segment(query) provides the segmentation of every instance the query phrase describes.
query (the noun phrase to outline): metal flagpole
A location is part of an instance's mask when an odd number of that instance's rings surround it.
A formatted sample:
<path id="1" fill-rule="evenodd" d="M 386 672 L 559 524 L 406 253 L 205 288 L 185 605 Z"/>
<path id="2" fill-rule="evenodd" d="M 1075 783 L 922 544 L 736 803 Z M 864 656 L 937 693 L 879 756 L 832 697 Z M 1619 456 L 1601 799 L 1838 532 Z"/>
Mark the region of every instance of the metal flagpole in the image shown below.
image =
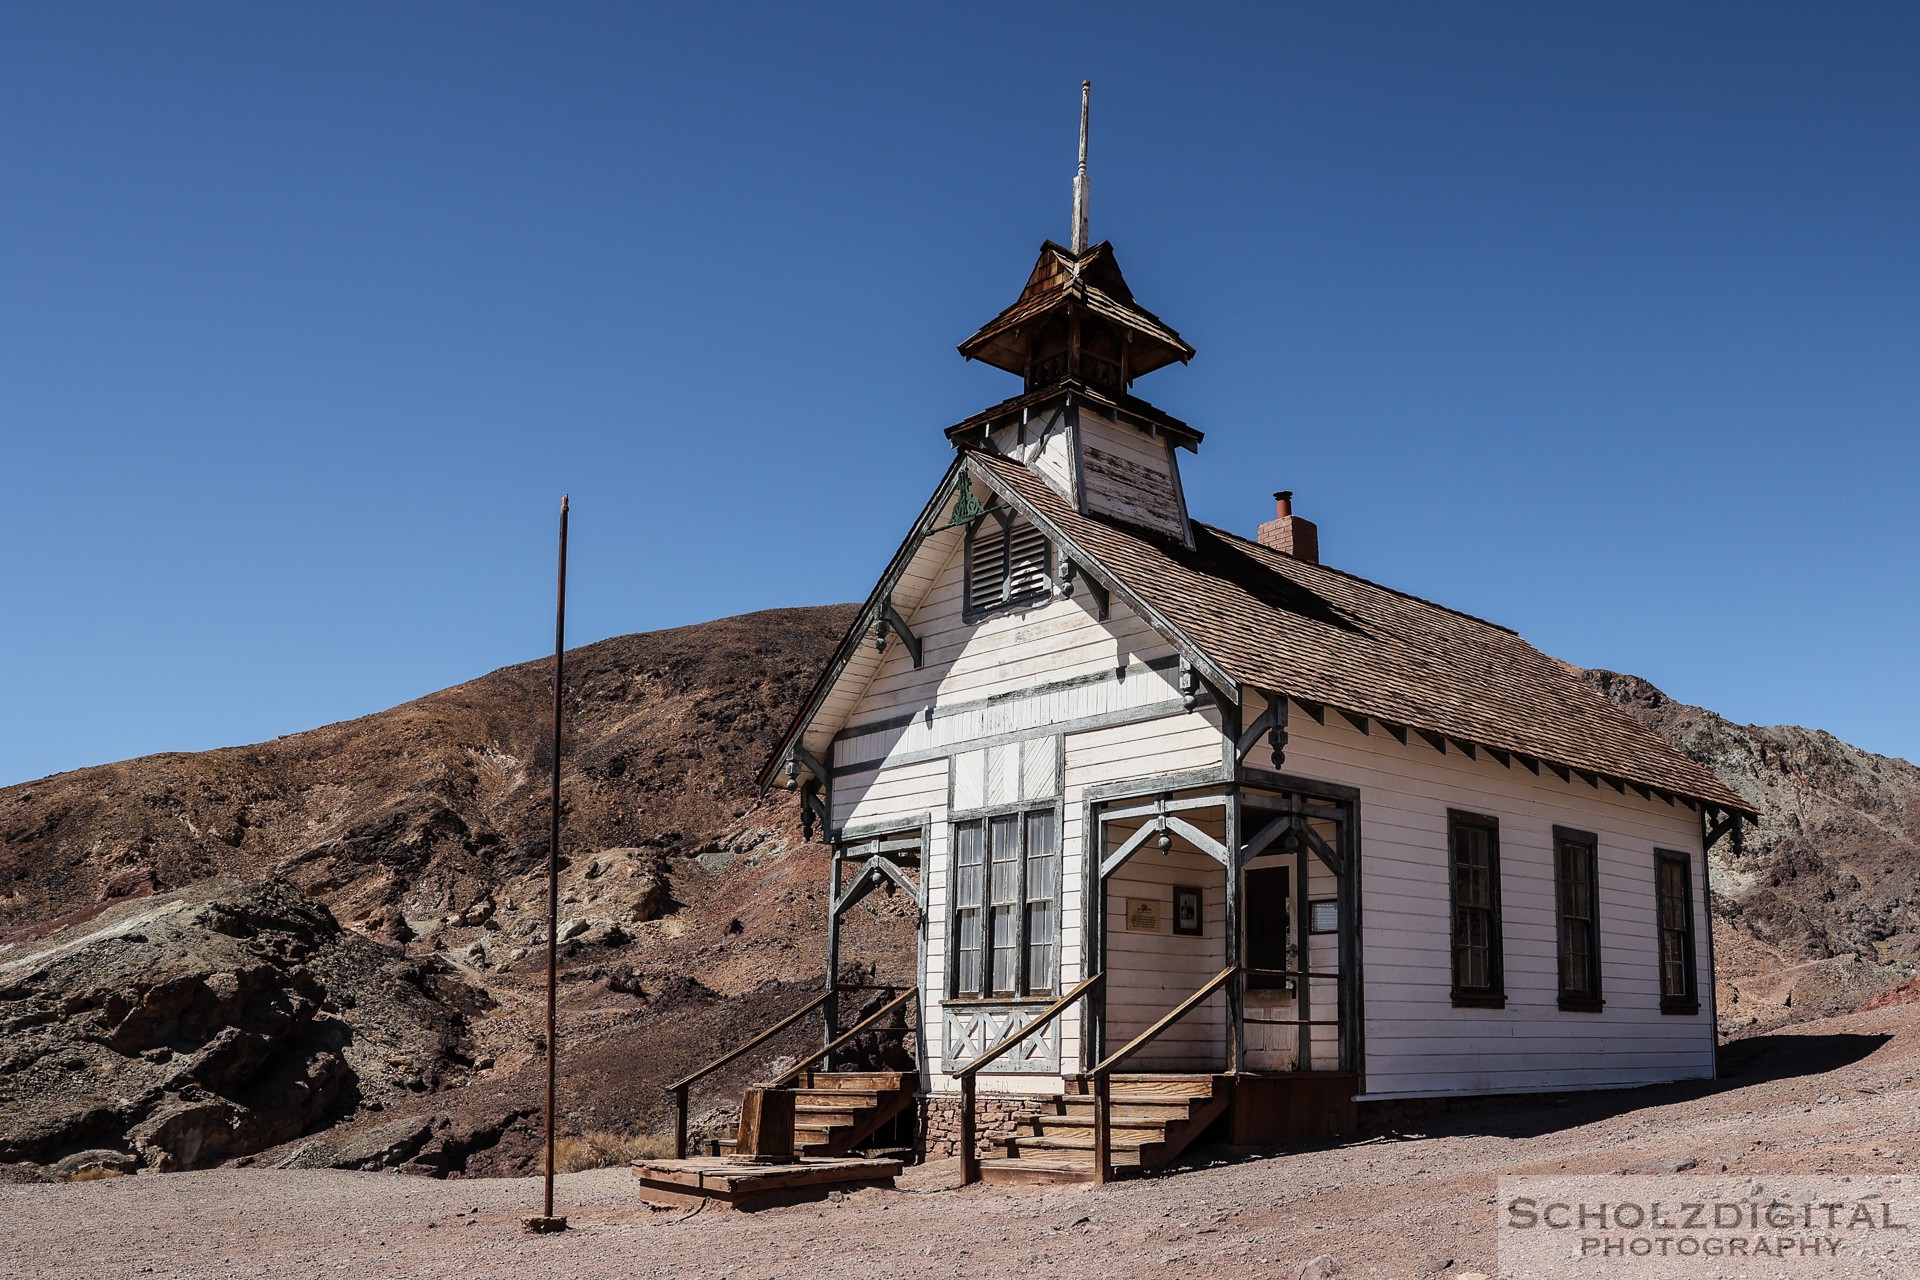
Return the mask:
<path id="1" fill-rule="evenodd" d="M 561 780 L 563 708 L 564 641 L 569 497 L 563 495 L 560 511 L 553 676 L 552 737 L 552 767 L 547 896 L 546 1101 L 545 1109 L 544 1214 L 540 1217 L 526 1219 L 526 1230 L 537 1234 L 567 1230 L 567 1218 L 554 1216 L 555 1119 L 557 1050 L 557 936 L 558 868 L 561 822 Z"/>

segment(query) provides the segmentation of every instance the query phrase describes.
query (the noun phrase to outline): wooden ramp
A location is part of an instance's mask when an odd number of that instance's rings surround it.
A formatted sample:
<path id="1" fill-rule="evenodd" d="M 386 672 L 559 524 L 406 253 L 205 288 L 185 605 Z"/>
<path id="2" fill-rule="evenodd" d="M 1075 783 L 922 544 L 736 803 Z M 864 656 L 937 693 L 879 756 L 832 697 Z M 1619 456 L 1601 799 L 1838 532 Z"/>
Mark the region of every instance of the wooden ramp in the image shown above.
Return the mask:
<path id="1" fill-rule="evenodd" d="M 1115 1177 L 1137 1176 L 1178 1157 L 1227 1110 L 1232 1098 L 1232 1080 L 1224 1075 L 1114 1075 L 1111 1082 L 1110 1152 Z M 1092 1182 L 1094 1175 L 1094 1098 L 1085 1092 L 1069 1092 L 1021 1121 L 1016 1135 L 1002 1140 L 1005 1155 L 980 1160 L 982 1181 L 1004 1184 Z"/>
<path id="2" fill-rule="evenodd" d="M 829 1193 L 875 1186 L 891 1188 L 903 1165 L 890 1160 L 799 1158 L 789 1163 L 763 1164 L 723 1156 L 675 1160 L 639 1161 L 633 1167 L 643 1200 L 660 1205 L 751 1210 L 824 1198 Z"/>
<path id="3" fill-rule="evenodd" d="M 917 1074 L 910 1072 L 840 1072 L 810 1071 L 795 1089 L 793 1150 L 804 1157 L 840 1157 L 849 1155 L 883 1126 L 914 1103 Z M 734 1155 L 737 1142 L 724 1139 L 720 1144 L 722 1155 Z"/>

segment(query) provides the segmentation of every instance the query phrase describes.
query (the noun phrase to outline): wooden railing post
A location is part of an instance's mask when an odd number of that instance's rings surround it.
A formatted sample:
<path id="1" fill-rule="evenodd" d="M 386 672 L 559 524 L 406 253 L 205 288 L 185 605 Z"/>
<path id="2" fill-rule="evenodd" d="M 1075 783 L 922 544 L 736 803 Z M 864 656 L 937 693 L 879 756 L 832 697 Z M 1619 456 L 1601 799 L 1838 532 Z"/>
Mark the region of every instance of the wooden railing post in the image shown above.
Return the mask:
<path id="1" fill-rule="evenodd" d="M 1094 1079 L 1094 1181 L 1099 1184 L 1110 1182 L 1112 1174 L 1110 1135 L 1111 1125 L 1111 1078 L 1108 1072 L 1096 1072 Z"/>
<path id="2" fill-rule="evenodd" d="M 673 1089 L 675 1112 L 675 1134 L 674 1147 L 676 1159 L 686 1159 L 688 1154 L 688 1136 L 689 1084 L 682 1083 Z"/>
<path id="3" fill-rule="evenodd" d="M 976 1087 L 974 1072 L 960 1076 L 961 1089 L 959 1138 L 962 1178 L 962 1185 L 970 1185 L 978 1181 L 980 1176 L 979 1161 L 976 1149 L 974 1108 Z"/>

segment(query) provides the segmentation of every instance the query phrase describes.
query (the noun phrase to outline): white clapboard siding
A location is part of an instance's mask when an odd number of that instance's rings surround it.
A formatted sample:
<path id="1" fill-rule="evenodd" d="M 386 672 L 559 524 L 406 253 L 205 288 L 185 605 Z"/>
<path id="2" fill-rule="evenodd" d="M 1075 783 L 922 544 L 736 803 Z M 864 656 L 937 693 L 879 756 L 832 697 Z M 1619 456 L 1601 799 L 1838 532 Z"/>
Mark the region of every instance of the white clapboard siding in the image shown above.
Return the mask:
<path id="1" fill-rule="evenodd" d="M 1494 762 L 1435 751 L 1416 737 L 1405 747 L 1380 730 L 1364 736 L 1336 716 L 1323 726 L 1295 714 L 1285 767 L 1289 773 L 1358 787 L 1361 797 L 1366 1096 L 1402 1096 L 1623 1085 L 1712 1075 L 1714 1042 L 1698 815 L 1686 808 Z M 1447 870 L 1447 812 L 1452 807 L 1498 818 L 1506 1008 L 1453 1009 L 1450 997 L 1450 913 Z M 1603 1011 L 1592 1013 L 1559 1010 L 1552 828 L 1558 823 L 1598 835 Z M 1654 891 L 1655 848 L 1685 851 L 1693 858 L 1694 916 L 1702 1013 L 1661 1015 Z"/>
<path id="2" fill-rule="evenodd" d="M 1150 841 L 1108 879 L 1106 908 L 1106 1041 L 1109 1051 L 1119 1049 L 1171 1011 L 1226 964 L 1224 869 L 1216 860 L 1179 843 L 1163 855 Z M 1127 1061 L 1122 1070 L 1210 1071 L 1224 1068 L 1227 1037 L 1224 994 L 1217 994 Z M 1206 934 L 1197 938 L 1172 933 L 1174 885 L 1198 886 L 1202 891 Z M 1159 904 L 1158 932 L 1137 932 L 1128 929 L 1128 900 L 1152 900 Z"/>
<path id="3" fill-rule="evenodd" d="M 1173 454 L 1164 438 L 1156 438 L 1129 424 L 1116 423 L 1095 412 L 1084 411 L 1079 415 L 1080 451 L 1086 510 L 1185 539 L 1187 531 Z"/>

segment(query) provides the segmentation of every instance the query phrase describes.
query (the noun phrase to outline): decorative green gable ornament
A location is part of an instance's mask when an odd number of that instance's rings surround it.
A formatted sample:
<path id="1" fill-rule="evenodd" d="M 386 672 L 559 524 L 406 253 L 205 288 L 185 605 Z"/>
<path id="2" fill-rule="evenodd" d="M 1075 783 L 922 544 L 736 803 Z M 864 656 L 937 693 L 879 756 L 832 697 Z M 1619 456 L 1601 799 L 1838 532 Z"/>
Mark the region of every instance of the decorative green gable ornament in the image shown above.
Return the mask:
<path id="1" fill-rule="evenodd" d="M 989 509 L 988 504 L 983 504 L 974 494 L 970 480 L 963 469 L 957 478 L 957 496 L 948 524 L 952 526 L 965 525 L 980 517 Z"/>

